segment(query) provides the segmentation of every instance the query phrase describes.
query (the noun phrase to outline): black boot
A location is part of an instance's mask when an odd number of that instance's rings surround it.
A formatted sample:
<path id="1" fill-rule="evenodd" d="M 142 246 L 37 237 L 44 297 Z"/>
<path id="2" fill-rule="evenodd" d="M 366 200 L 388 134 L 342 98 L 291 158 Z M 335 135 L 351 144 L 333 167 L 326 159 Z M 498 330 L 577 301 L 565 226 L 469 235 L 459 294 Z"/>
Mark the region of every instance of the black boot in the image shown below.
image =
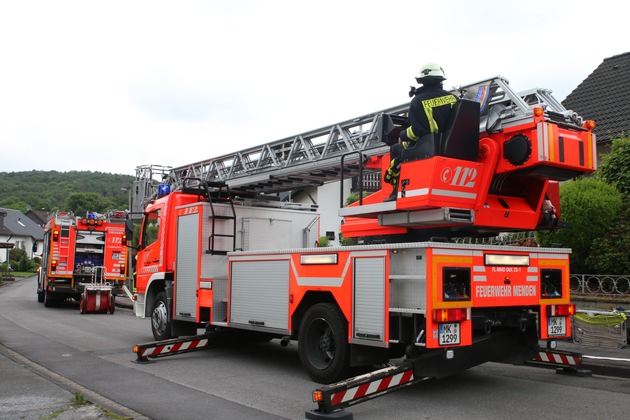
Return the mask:
<path id="1" fill-rule="evenodd" d="M 397 195 L 398 193 L 397 188 L 394 188 L 393 192 L 388 197 L 383 200 L 383 202 L 387 202 L 396 201 L 397 199 Z"/>

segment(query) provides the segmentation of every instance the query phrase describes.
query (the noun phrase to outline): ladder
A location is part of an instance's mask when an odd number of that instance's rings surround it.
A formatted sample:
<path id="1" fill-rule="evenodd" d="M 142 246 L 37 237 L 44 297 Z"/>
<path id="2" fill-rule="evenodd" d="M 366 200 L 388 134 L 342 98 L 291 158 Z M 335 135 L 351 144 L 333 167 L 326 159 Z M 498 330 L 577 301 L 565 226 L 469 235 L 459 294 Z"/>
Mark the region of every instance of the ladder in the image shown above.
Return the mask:
<path id="1" fill-rule="evenodd" d="M 225 182 L 233 192 L 256 194 L 272 194 L 320 185 L 340 179 L 340 158 L 346 154 L 353 154 L 352 158 L 347 160 L 344 174 L 347 178 L 357 176 L 363 163 L 358 159 L 384 155 L 390 148 L 385 144 L 379 131 L 379 117 L 384 113 L 404 116 L 408 109 L 408 104 L 402 105 L 314 130 L 233 153 L 175 168 L 156 165 L 143 165 L 137 167 L 133 191 L 133 211 L 141 211 L 151 199 L 158 195 L 155 178 L 161 178 L 161 182 L 169 184 L 172 190 L 181 189 L 185 178 L 195 178 L 210 182 Z"/>
<path id="2" fill-rule="evenodd" d="M 141 211 L 151 198 L 157 197 L 157 187 L 154 177 L 161 176 L 163 183 L 170 184 L 172 190 L 181 189 L 184 178 L 196 178 L 209 182 L 225 182 L 234 193 L 272 194 L 323 185 L 325 183 L 358 176 L 365 161 L 374 156 L 382 156 L 389 151 L 383 131 L 382 116 L 387 115 L 406 117 L 409 103 L 400 105 L 314 130 L 240 151 L 174 168 L 169 166 L 149 165 L 137 166 L 134 184 L 133 211 Z M 553 97 L 549 89 L 532 89 L 518 94 L 512 90 L 507 79 L 500 75 L 471 84 L 455 88 L 452 92 L 461 98 L 479 102 L 481 109 L 480 133 L 486 132 L 486 124 L 501 128 L 496 121 L 506 124 L 516 124 L 531 117 L 531 109 L 535 106 L 541 106 L 567 123 L 582 124 L 576 113 L 567 110 Z M 341 163 L 343 155 L 347 157 L 343 169 Z M 487 113 L 494 105 L 494 113 Z"/>
<path id="3" fill-rule="evenodd" d="M 211 231 L 208 242 L 208 247 L 207 254 L 216 255 L 226 255 L 230 251 L 234 251 L 236 247 L 236 213 L 229 186 L 223 182 L 217 183 L 206 183 L 206 187 L 213 187 L 217 188 L 217 201 L 227 204 L 228 214 L 220 214 L 215 210 L 214 200 L 210 199 L 208 200 L 212 216 Z M 221 238 L 231 242 L 231 246 L 227 249 L 218 245 L 223 242 Z M 219 233 L 219 225 L 223 226 L 230 233 Z M 223 190 L 225 187 L 225 193 Z M 226 230 L 220 230 L 223 232 Z"/>

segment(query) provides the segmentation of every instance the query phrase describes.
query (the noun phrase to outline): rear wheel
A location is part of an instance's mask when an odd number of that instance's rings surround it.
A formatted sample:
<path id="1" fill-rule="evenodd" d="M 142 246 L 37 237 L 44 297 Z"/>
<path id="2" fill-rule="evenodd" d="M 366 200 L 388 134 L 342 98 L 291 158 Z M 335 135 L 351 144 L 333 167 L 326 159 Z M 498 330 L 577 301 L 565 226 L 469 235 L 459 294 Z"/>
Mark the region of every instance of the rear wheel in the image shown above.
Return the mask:
<path id="1" fill-rule="evenodd" d="M 43 302 L 45 307 L 49 308 L 53 306 L 54 306 L 55 301 L 52 295 L 52 293 L 44 289 L 44 291 Z"/>
<path id="2" fill-rule="evenodd" d="M 173 338 L 171 331 L 171 320 L 168 312 L 167 301 L 165 292 L 160 292 L 156 297 L 151 314 L 151 320 L 152 332 L 155 340 L 159 341 Z"/>
<path id="3" fill-rule="evenodd" d="M 298 346 L 300 359 L 309 376 L 316 382 L 327 384 L 345 378 L 349 372 L 349 346 L 347 340 L 347 324 L 341 312 L 336 305 L 329 303 L 321 303 L 313 306 L 306 312 L 300 326 L 298 341 Z"/>
<path id="4" fill-rule="evenodd" d="M 37 301 L 40 303 L 44 302 L 44 291 L 39 289 L 39 285 L 38 283 L 37 292 Z"/>
<path id="5" fill-rule="evenodd" d="M 110 304 L 109 308 L 110 314 L 114 314 L 115 310 L 115 297 L 112 293 L 112 295 L 110 295 Z"/>

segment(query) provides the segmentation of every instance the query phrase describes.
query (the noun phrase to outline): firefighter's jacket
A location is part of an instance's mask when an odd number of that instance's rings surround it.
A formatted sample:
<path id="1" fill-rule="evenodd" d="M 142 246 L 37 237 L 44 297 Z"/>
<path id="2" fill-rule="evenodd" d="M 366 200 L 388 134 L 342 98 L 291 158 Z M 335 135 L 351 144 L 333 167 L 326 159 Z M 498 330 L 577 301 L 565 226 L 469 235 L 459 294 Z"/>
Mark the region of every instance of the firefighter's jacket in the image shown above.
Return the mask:
<path id="1" fill-rule="evenodd" d="M 409 147 L 409 143 L 417 140 L 425 134 L 436 133 L 442 132 L 450 114 L 452 108 L 457 101 L 456 97 L 442 88 L 441 84 L 429 84 L 416 89 L 414 97 L 411 101 L 408 116 L 409 127 L 405 130 L 401 132 L 400 137 L 404 148 Z"/>

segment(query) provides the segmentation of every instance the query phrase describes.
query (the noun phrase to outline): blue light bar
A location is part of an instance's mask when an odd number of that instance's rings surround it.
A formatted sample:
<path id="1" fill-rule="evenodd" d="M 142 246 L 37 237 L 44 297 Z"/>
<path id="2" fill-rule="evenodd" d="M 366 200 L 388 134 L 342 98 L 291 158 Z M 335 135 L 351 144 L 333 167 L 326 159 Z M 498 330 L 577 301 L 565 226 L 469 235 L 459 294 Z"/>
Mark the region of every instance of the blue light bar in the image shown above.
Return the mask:
<path id="1" fill-rule="evenodd" d="M 158 197 L 162 197 L 167 195 L 170 194 L 170 185 L 168 184 L 159 184 L 158 189 Z"/>

